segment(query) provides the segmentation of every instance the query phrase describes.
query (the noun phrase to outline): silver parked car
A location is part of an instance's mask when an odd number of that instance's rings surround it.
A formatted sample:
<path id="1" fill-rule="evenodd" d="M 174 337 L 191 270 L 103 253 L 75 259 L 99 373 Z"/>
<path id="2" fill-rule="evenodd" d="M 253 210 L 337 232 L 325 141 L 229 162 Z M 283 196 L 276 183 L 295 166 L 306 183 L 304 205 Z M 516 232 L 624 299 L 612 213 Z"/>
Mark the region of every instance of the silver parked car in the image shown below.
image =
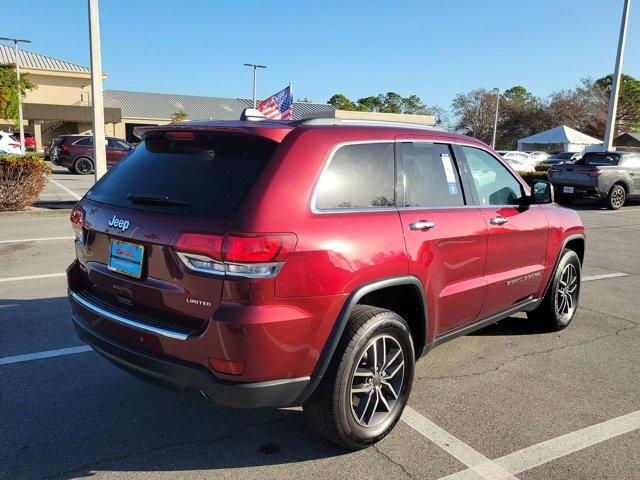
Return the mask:
<path id="1" fill-rule="evenodd" d="M 627 199 L 640 198 L 640 153 L 624 152 L 588 152 L 574 164 L 561 164 L 552 166 L 549 171 L 549 181 L 553 184 L 557 194 L 556 198 L 561 203 L 568 203 L 577 198 L 595 198 L 601 200 L 607 208 L 615 210 L 621 208 L 625 203 Z"/>

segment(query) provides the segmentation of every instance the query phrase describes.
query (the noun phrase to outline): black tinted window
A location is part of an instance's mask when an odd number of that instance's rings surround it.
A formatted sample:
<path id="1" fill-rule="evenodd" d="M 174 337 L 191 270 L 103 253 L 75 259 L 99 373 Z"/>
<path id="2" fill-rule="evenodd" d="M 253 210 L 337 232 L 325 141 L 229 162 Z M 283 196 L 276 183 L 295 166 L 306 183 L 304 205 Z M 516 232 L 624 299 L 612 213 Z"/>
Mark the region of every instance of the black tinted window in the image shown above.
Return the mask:
<path id="1" fill-rule="evenodd" d="M 469 166 L 478 197 L 481 205 L 513 205 L 517 204 L 524 194 L 521 185 L 502 163 L 486 151 L 480 149 L 469 147 L 462 147 Z"/>
<path id="2" fill-rule="evenodd" d="M 192 140 L 173 140 L 164 135 L 150 136 L 106 174 L 87 194 L 90 199 L 110 204 L 146 210 L 196 216 L 229 217 L 236 213 L 275 149 L 275 143 L 265 139 L 207 133 L 197 133 Z M 187 205 L 156 205 L 130 201 L 126 196 L 130 194 L 167 197 Z"/>
<path id="3" fill-rule="evenodd" d="M 587 165 L 605 166 L 608 165 L 618 165 L 619 159 L 618 155 L 595 153 L 586 153 L 583 157 L 580 163 Z"/>
<path id="4" fill-rule="evenodd" d="M 86 137 L 88 138 L 83 138 L 78 140 L 74 142 L 74 145 L 83 146 L 89 146 L 93 144 L 93 138 L 91 137 Z"/>
<path id="5" fill-rule="evenodd" d="M 372 208 L 394 206 L 394 149 L 392 143 L 365 144 L 349 145 L 341 147 L 336 151 L 327 169 L 323 174 L 317 187 L 316 208 L 325 209 Z"/>
<path id="6" fill-rule="evenodd" d="M 418 207 L 441 206 L 457 206 L 464 205 L 464 200 L 457 171 L 453 161 L 453 157 L 448 145 L 440 144 L 414 143 L 400 143 L 400 150 L 403 163 L 404 173 L 405 193 L 404 206 Z"/>

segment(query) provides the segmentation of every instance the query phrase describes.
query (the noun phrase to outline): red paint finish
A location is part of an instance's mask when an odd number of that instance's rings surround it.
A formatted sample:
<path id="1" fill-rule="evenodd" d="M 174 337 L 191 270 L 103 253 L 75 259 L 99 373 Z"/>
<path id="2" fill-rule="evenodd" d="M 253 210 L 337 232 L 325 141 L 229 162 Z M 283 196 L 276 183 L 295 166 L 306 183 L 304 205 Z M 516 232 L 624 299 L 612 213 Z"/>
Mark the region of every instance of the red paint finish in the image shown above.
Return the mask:
<path id="1" fill-rule="evenodd" d="M 433 335 L 439 335 L 473 321 L 479 313 L 485 296 L 486 284 L 484 277 L 485 261 L 487 246 L 487 228 L 480 212 L 476 207 L 401 210 L 400 215 L 405 235 L 407 251 L 410 259 L 409 272 L 420 279 L 424 286 L 427 297 L 430 329 Z M 409 224 L 419 221 L 431 221 L 436 225 L 428 230 L 409 230 Z"/>
<path id="2" fill-rule="evenodd" d="M 515 207 L 476 207 L 470 199 L 464 207 L 411 209 L 390 207 L 376 210 L 333 213 L 314 211 L 313 193 L 330 153 L 342 142 L 395 142 L 397 138 L 476 145 L 488 149 L 476 140 L 444 133 L 388 127 L 314 127 L 272 122 L 206 122 L 169 127 L 174 132 L 212 130 L 220 133 L 264 137 L 279 144 L 237 213 L 226 219 L 194 217 L 117 207 L 84 198 L 79 204 L 84 210 L 85 243 L 76 243 L 77 261 L 68 269 L 69 290 L 90 295 L 106 307 L 188 333 L 186 341 L 148 333 L 101 318 L 72 301 L 73 313 L 107 338 L 141 351 L 200 365 L 226 381 L 250 382 L 311 376 L 348 295 L 367 283 L 386 278 L 413 275 L 422 282 L 427 299 L 428 341 L 508 307 L 525 297 L 539 298 L 543 293 L 565 239 L 585 232 L 576 213 L 554 205 Z M 178 255 L 180 250 L 208 256 L 212 261 L 248 263 L 267 260 L 279 263 L 277 275 L 270 278 L 248 278 L 214 275 L 188 268 Z M 142 277 L 137 279 L 108 270 L 110 242 L 114 238 L 144 246 Z M 423 231 L 409 230 L 411 222 L 432 221 L 437 227 Z M 107 225 L 114 215 L 129 220 L 129 228 Z M 497 215 L 509 219 L 505 225 L 493 225 L 489 220 Z M 506 282 L 523 277 L 528 279 L 510 286 Z"/>

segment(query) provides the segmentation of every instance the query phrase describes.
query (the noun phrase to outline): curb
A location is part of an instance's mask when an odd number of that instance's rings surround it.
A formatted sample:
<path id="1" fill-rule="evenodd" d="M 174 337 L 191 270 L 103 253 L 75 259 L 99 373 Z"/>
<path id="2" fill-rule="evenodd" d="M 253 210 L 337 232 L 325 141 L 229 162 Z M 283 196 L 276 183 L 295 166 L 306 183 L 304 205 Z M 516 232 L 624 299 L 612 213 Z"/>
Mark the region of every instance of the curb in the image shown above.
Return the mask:
<path id="1" fill-rule="evenodd" d="M 36 208 L 32 207 L 28 210 L 18 211 L 0 212 L 0 219 L 10 217 L 8 218 L 19 217 L 38 217 L 61 216 L 69 216 L 72 209 L 70 208 L 49 209 L 45 208 Z"/>

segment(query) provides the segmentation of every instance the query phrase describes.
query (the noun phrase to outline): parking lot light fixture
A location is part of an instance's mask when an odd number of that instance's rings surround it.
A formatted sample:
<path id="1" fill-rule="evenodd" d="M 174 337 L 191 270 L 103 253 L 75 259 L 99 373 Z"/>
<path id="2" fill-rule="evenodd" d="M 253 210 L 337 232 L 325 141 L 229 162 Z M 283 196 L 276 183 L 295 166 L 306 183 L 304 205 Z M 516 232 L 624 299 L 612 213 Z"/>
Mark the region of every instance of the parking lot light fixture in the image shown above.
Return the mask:
<path id="1" fill-rule="evenodd" d="M 494 148 L 494 150 L 496 145 L 497 125 L 498 121 L 499 99 L 500 97 L 498 88 L 494 88 L 493 91 L 496 96 L 496 102 L 495 113 L 494 124 L 492 142 L 492 148 Z"/>
<path id="2" fill-rule="evenodd" d="M 254 64 L 248 63 L 244 63 L 244 66 L 251 67 L 253 68 L 253 107 L 255 110 L 256 106 L 256 83 L 257 77 L 256 73 L 258 68 L 268 68 L 264 65 Z"/>
<path id="3" fill-rule="evenodd" d="M 22 98 L 20 87 L 20 78 L 19 55 L 19 50 L 18 43 L 31 43 L 31 41 L 26 39 L 9 38 L 5 37 L 0 37 L 0 40 L 13 42 L 14 46 L 16 70 L 17 87 L 18 103 L 19 125 L 20 139 L 20 148 L 22 153 L 26 152 L 25 151 L 25 142 L 23 121 Z"/>
<path id="4" fill-rule="evenodd" d="M 620 31 L 617 54 L 612 83 L 608 111 L 608 115 L 604 141 L 606 151 L 612 150 L 613 146 L 613 140 L 615 133 L 615 128 L 619 89 L 621 80 L 623 60 L 625 46 L 629 12 L 631 0 L 625 0 L 622 17 Z"/>
<path id="5" fill-rule="evenodd" d="M 99 9 L 98 0 L 88 0 L 90 44 L 91 75 L 92 89 L 93 134 L 94 167 L 95 177 L 96 182 L 106 173 L 106 156 L 104 118 L 104 106 L 102 80 L 101 53 L 99 19 Z"/>

